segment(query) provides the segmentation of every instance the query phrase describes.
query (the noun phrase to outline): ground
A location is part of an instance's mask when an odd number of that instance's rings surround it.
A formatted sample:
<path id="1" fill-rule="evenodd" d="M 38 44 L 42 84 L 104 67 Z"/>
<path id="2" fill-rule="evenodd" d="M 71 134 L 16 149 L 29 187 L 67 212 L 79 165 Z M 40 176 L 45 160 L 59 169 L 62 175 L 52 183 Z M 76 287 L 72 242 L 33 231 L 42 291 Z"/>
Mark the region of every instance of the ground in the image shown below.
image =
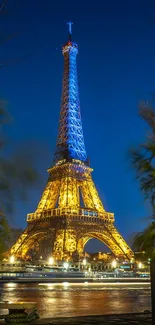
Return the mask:
<path id="1" fill-rule="evenodd" d="M 34 323 L 39 325 L 44 324 L 49 325 L 47 324 L 57 325 L 61 325 L 65 324 L 70 325 L 98 325 L 113 325 L 111 324 L 120 325 L 127 325 L 134 324 L 141 325 L 152 324 L 152 321 L 151 312 L 143 312 L 145 313 L 129 314 L 112 315 L 96 316 L 85 316 L 68 318 L 68 317 L 63 318 L 47 319 L 41 319 L 34 322 Z"/>

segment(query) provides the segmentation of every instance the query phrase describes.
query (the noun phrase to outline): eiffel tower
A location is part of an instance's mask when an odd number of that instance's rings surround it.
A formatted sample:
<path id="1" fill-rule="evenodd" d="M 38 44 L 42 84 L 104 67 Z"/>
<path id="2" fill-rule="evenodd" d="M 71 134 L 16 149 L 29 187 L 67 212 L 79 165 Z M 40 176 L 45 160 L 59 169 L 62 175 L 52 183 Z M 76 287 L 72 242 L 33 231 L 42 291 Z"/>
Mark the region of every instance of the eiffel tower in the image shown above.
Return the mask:
<path id="1" fill-rule="evenodd" d="M 133 252 L 114 226 L 114 214 L 106 211 L 100 199 L 91 175 L 93 170 L 90 166 L 85 147 L 81 119 L 76 60 L 78 49 L 78 45 L 72 41 L 72 34 L 71 23 L 69 23 L 69 38 L 66 44 L 62 47 L 62 51 L 64 58 L 64 70 L 59 128 L 55 152 L 52 167 L 48 170 L 49 177 L 36 211 L 27 215 L 27 227 L 9 252 L 16 257 L 25 259 L 29 256 L 29 252 L 33 250 L 39 250 L 44 240 L 51 248 L 51 253 L 54 258 L 60 261 L 65 259 L 72 260 L 74 254 L 81 255 L 87 242 L 92 238 L 96 238 L 108 246 L 115 256 L 122 259 L 131 259 L 133 256 Z"/>

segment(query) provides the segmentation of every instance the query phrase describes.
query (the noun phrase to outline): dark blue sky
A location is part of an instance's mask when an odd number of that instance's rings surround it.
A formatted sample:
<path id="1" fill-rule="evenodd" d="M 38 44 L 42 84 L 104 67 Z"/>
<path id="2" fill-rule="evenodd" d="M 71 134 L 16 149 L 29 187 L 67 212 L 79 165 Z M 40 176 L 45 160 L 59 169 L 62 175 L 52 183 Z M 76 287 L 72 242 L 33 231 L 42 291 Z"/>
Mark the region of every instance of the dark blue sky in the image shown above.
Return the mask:
<path id="1" fill-rule="evenodd" d="M 88 156 L 94 169 L 93 178 L 107 210 L 115 213 L 117 227 L 126 239 L 130 238 L 131 232 L 142 229 L 145 225 L 143 218 L 149 213 L 144 204 L 143 199 L 128 160 L 127 152 L 130 147 L 142 140 L 146 131 L 146 126 L 137 115 L 137 106 L 140 99 L 147 98 L 155 88 L 155 4 L 154 0 L 133 0 L 121 1 L 109 0 L 84 1 L 56 0 L 21 1 L 13 0 L 9 2 L 7 14 L 1 15 L 1 38 L 8 34 L 14 34 L 15 38 L 1 45 L 0 60 L 13 63 L 1 69 L 1 85 L 0 96 L 7 99 L 9 103 L 9 108 L 14 118 L 14 123 L 10 127 L 10 136 L 15 142 L 33 139 L 40 143 L 40 166 L 43 177 L 43 183 L 37 190 L 32 192 L 27 203 L 18 205 L 15 218 L 16 225 L 24 227 L 26 214 L 35 210 L 43 188 L 47 179 L 46 170 L 51 164 L 56 141 L 60 104 L 61 87 L 63 68 L 63 57 L 61 53 L 61 47 L 67 39 L 67 29 L 65 22 L 69 20 L 73 20 L 73 38 L 79 44 L 78 67 L 81 107 L 85 142 Z"/>

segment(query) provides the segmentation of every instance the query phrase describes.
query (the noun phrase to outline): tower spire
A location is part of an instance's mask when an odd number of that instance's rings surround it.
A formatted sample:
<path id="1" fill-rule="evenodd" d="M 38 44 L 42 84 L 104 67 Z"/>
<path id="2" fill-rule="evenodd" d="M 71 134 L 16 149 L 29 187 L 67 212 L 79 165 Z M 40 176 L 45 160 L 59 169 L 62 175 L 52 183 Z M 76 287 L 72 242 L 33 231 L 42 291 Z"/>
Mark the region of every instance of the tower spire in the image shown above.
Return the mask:
<path id="1" fill-rule="evenodd" d="M 71 43 L 72 39 L 72 25 L 73 23 L 72 22 L 68 22 L 67 24 L 69 27 L 69 40 Z"/>
<path id="2" fill-rule="evenodd" d="M 80 104 L 78 86 L 78 79 L 77 72 L 76 59 L 78 52 L 78 45 L 71 40 L 72 32 L 71 27 L 73 23 L 69 22 L 69 41 L 62 47 L 62 51 L 64 58 L 64 73 L 62 87 L 61 107 L 59 123 L 59 128 L 56 149 L 54 157 L 54 163 L 57 163 L 62 160 L 71 161 L 72 159 L 81 161 L 88 165 L 88 160 L 85 148 L 82 126 L 81 116 L 80 111 Z"/>

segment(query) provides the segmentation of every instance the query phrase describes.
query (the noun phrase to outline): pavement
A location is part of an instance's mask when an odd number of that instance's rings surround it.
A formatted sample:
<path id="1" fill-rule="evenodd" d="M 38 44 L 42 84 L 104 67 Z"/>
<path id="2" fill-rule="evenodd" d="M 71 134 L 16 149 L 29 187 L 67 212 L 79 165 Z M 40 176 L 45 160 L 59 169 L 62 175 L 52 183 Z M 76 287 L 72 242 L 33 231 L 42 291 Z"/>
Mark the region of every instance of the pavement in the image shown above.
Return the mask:
<path id="1" fill-rule="evenodd" d="M 113 315 L 95 316 L 88 316 L 70 317 L 58 318 L 44 319 L 40 319 L 34 322 L 33 323 L 33 324 L 40 325 L 44 324 L 49 325 L 47 324 L 56 325 L 61 325 L 65 324 L 70 325 L 96 325 L 94 324 L 101 325 L 113 325 L 111 324 L 120 325 L 131 325 L 135 324 L 140 325 L 152 324 L 152 316 L 150 311 L 142 313 L 122 314 Z"/>

